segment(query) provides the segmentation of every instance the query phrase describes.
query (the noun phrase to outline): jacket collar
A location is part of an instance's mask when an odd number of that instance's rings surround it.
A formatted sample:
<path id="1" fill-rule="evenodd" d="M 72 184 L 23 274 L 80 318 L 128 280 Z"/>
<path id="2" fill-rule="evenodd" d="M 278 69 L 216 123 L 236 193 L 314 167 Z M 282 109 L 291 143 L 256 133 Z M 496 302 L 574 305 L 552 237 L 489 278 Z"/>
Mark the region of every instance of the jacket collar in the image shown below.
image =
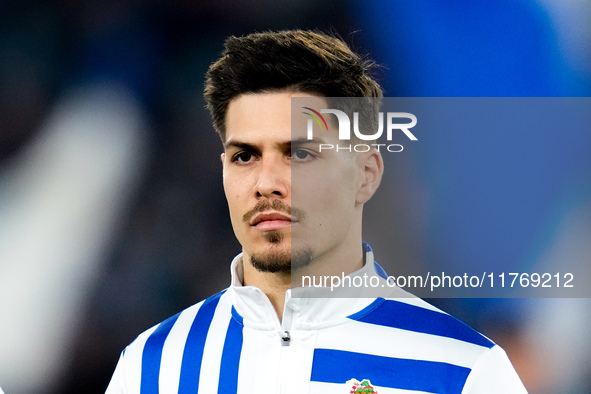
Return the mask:
<path id="1" fill-rule="evenodd" d="M 229 294 L 235 310 L 243 319 L 245 325 L 260 329 L 274 329 L 285 330 L 287 325 L 292 329 L 317 329 L 347 322 L 347 317 L 358 312 L 373 302 L 376 297 L 376 288 L 383 294 L 385 288 L 391 294 L 391 289 L 386 280 L 387 275 L 381 266 L 374 261 L 374 253 L 370 246 L 364 242 L 364 267 L 346 276 L 340 276 L 340 280 L 349 283 L 349 277 L 352 284 L 368 282 L 370 277 L 377 286 L 371 287 L 348 285 L 339 287 L 309 287 L 290 289 L 286 292 L 283 320 L 281 324 L 269 299 L 257 286 L 243 286 L 243 266 L 242 253 L 235 257 L 231 265 L 232 283 L 229 290 Z"/>

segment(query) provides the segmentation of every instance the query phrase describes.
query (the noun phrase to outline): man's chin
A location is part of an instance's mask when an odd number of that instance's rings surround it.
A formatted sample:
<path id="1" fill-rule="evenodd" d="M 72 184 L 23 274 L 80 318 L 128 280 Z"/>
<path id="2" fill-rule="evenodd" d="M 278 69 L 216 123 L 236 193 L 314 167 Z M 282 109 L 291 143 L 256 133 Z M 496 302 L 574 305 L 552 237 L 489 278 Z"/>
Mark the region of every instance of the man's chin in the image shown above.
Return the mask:
<path id="1" fill-rule="evenodd" d="M 261 272 L 276 273 L 290 273 L 292 269 L 299 269 L 308 266 L 312 259 L 312 251 L 309 249 L 305 249 L 292 253 L 289 247 L 279 251 L 278 249 L 272 248 L 276 250 L 271 250 L 261 253 L 256 253 L 250 254 L 250 262 L 254 268 Z"/>
<path id="2" fill-rule="evenodd" d="M 281 244 L 284 240 L 285 237 L 283 232 L 276 230 L 272 230 L 270 231 L 264 232 L 262 235 L 267 242 L 273 245 L 277 245 Z"/>

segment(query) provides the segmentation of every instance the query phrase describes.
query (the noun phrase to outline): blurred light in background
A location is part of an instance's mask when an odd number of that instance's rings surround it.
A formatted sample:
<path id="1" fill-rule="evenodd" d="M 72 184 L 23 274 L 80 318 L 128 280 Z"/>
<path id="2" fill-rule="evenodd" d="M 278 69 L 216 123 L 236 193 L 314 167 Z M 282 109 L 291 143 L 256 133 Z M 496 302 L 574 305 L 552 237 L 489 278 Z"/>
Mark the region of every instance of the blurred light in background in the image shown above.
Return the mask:
<path id="1" fill-rule="evenodd" d="M 145 126 L 137 104 L 119 89 L 103 85 L 97 88 L 88 88 L 71 92 L 57 106 L 44 125 L 23 151 L 3 168 L 1 173 L 0 230 L 0 299 L 8 301 L 0 303 L 0 315 L 7 324 L 3 324 L 2 335 L 6 339 L 0 342 L 1 377 L 5 388 L 17 387 L 19 392 L 41 392 L 59 376 L 72 337 L 78 327 L 75 323 L 81 310 L 82 304 L 102 267 L 107 248 L 113 243 L 113 227 L 135 189 L 147 158 Z"/>

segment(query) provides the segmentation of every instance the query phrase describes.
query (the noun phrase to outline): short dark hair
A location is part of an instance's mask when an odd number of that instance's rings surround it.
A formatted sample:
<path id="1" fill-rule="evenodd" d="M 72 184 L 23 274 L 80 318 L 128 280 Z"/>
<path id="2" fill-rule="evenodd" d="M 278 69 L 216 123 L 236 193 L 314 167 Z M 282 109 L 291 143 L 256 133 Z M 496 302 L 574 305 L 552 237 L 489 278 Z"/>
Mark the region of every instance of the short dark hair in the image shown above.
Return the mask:
<path id="1" fill-rule="evenodd" d="M 212 115 L 214 128 L 225 142 L 225 118 L 230 101 L 242 94 L 278 91 L 291 91 L 314 94 L 326 97 L 382 97 L 383 93 L 379 85 L 370 74 L 375 67 L 375 63 L 361 57 L 353 52 L 342 39 L 322 33 L 299 30 L 273 32 L 255 33 L 240 37 L 230 36 L 225 43 L 225 48 L 220 59 L 211 65 L 206 75 L 205 92 L 207 107 Z"/>

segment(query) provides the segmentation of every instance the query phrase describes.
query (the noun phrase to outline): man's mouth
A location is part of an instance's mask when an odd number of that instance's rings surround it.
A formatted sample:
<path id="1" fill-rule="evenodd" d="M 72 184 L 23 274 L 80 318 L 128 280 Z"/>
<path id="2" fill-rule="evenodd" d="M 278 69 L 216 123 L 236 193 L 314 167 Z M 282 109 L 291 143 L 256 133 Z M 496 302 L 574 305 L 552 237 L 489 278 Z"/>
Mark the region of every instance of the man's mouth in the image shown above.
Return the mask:
<path id="1" fill-rule="evenodd" d="M 254 216 L 251 220 L 249 224 L 253 227 L 260 231 L 267 231 L 284 229 L 292 224 L 292 218 L 288 215 L 283 213 L 277 212 L 263 212 Z"/>

